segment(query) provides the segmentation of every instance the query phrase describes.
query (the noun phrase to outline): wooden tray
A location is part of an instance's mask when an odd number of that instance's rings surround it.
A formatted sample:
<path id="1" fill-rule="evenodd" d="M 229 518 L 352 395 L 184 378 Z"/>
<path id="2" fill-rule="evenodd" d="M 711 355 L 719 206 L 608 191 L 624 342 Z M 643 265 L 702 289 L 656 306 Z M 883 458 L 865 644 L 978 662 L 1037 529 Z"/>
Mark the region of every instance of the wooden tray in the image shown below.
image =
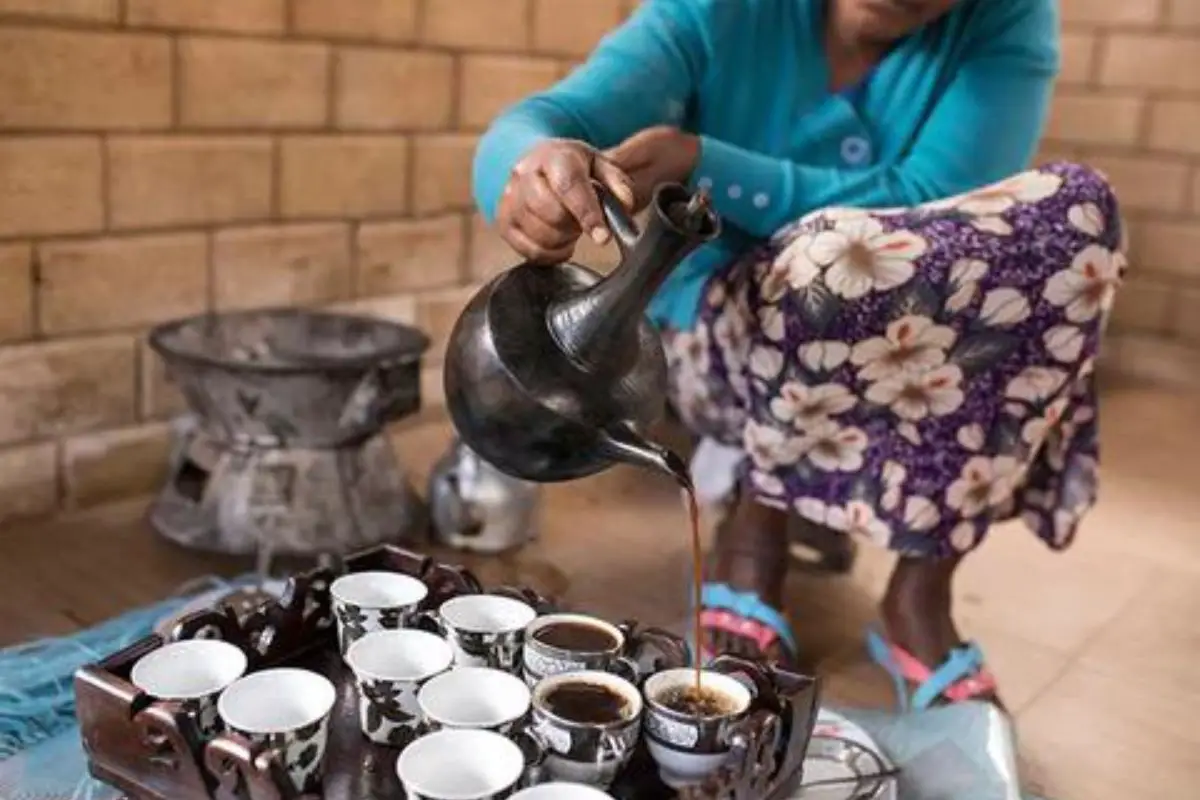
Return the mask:
<path id="1" fill-rule="evenodd" d="M 151 636 L 76 674 L 75 687 L 79 722 L 92 776 L 126 793 L 131 800 L 404 800 L 395 771 L 396 751 L 367 742 L 358 727 L 354 681 L 338 655 L 328 591 L 336 573 L 319 568 L 292 578 L 280 602 L 271 602 L 240 618 L 231 611 L 205 611 L 182 618 L 170 637 Z M 232 733 L 204 741 L 192 719 L 176 703 L 153 700 L 130 683 L 130 671 L 139 658 L 168 641 L 199 637 L 222 638 L 246 651 L 250 670 L 283 665 L 304 667 L 327 675 L 338 688 L 325 763 L 322 795 L 298 797 L 286 781 L 278 755 Z M 702 786 L 684 790 L 685 800 L 759 800 L 782 797 L 796 784 L 817 713 L 818 689 L 815 679 L 773 668 L 766 670 L 785 705 L 783 716 L 758 711 L 742 723 L 731 764 Z M 433 609 L 452 596 L 484 590 L 469 572 L 393 546 L 381 546 L 347 559 L 346 571 L 394 570 L 422 578 L 431 590 L 424 604 Z M 655 800 L 675 796 L 660 781 L 644 746 L 640 747 L 610 791 L 620 800 Z M 495 592 L 519 596 L 545 613 L 555 606 L 529 589 L 499 589 Z M 678 653 L 660 660 L 657 669 L 680 665 L 683 643 L 678 639 Z"/>

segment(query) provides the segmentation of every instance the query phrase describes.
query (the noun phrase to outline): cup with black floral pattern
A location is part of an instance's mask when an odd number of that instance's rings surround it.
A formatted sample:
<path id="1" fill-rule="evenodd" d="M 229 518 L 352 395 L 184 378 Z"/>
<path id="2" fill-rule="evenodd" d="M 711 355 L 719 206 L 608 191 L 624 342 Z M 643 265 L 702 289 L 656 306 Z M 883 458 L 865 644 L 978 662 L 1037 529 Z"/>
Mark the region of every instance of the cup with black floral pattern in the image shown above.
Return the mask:
<path id="1" fill-rule="evenodd" d="M 348 574 L 335 580 L 329 588 L 336 619 L 340 652 L 345 657 L 351 644 L 368 633 L 379 630 L 394 630 L 406 627 L 429 591 L 424 582 L 414 577 L 397 572 L 379 571 L 367 571 Z"/>
<path id="2" fill-rule="evenodd" d="M 336 688 L 327 678 L 314 672 L 296 668 L 275 668 L 250 674 L 231 684 L 218 699 L 218 711 L 223 722 L 232 731 L 277 752 L 281 763 L 297 792 L 301 794 L 319 791 L 331 712 L 336 699 Z"/>
<path id="3" fill-rule="evenodd" d="M 409 629 L 376 631 L 367 634 L 350 645 L 345 660 L 355 675 L 359 698 L 359 713 L 361 730 L 368 739 L 379 744 L 400 748 L 407 747 L 420 732 L 421 714 L 417 698 L 420 688 L 428 681 L 450 669 L 453 662 L 453 649 L 444 639 L 424 631 Z"/>
<path id="4" fill-rule="evenodd" d="M 499 800 L 509 797 L 529 779 L 531 771 L 521 747 L 506 736 L 490 730 L 454 728 L 439 731 L 420 737 L 397 757 L 396 770 L 407 800 Z"/>
<path id="5" fill-rule="evenodd" d="M 142 691 L 159 700 L 178 702 L 186 713 L 193 717 L 202 736 L 209 737 L 220 733 L 220 722 L 217 710 L 217 702 L 221 692 L 245 673 L 248 658 L 238 647 L 223 641 L 212 639 L 194 639 L 168 643 L 151 651 L 135 663 L 130 676 L 132 683 Z"/>
<path id="6" fill-rule="evenodd" d="M 531 692 L 525 682 L 508 672 L 484 667 L 456 667 L 455 669 L 432 678 L 419 691 L 417 699 L 426 730 L 437 730 L 447 728 L 491 730 L 506 735 L 512 735 L 517 733 L 530 708 Z"/>
<path id="7" fill-rule="evenodd" d="M 454 648 L 456 667 L 484 667 L 516 673 L 520 671 L 525 629 L 537 616 L 537 611 L 527 603 L 504 596 L 489 594 L 470 594 L 451 598 L 443 603 L 436 612 L 424 612 L 413 617 L 413 626 L 433 631 L 447 639 Z"/>

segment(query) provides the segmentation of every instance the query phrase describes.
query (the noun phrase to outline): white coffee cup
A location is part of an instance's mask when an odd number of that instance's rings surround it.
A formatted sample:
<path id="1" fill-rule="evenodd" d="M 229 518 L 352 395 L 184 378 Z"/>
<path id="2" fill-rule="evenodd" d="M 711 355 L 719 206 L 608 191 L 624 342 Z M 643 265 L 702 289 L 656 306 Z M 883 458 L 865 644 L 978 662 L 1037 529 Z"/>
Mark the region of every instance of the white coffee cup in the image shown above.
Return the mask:
<path id="1" fill-rule="evenodd" d="M 418 692 L 417 699 L 425 726 L 430 729 L 485 729 L 508 735 L 512 732 L 516 723 L 528 712 L 531 702 L 531 693 L 524 681 L 507 672 L 483 667 L 461 667 L 434 677 L 424 684 Z"/>
<path id="2" fill-rule="evenodd" d="M 351 645 L 346 656 L 346 662 L 355 675 L 359 696 L 360 727 L 365 736 L 376 743 L 398 747 L 406 746 L 417 735 L 422 716 L 417 700 L 418 689 L 427 681 L 451 668 L 453 659 L 452 647 L 445 640 L 431 633 L 410 629 L 377 631 L 369 633 Z"/>
<path id="3" fill-rule="evenodd" d="M 218 701 L 219 716 L 231 730 L 277 751 L 296 791 L 302 794 L 319 789 L 322 763 L 327 742 L 329 717 L 336 699 L 336 689 L 329 680 L 314 672 L 293 668 L 266 669 L 239 679 L 223 692 Z"/>
<path id="4" fill-rule="evenodd" d="M 521 653 L 525 629 L 537 616 L 537 612 L 528 604 L 508 597 L 488 594 L 471 594 L 452 598 L 443 603 L 435 614 L 421 615 L 418 625 L 430 624 L 454 646 L 456 666 L 488 667 L 513 672 L 519 670 Z"/>
<path id="5" fill-rule="evenodd" d="M 549 782 L 521 790 L 511 796 L 510 800 L 612 800 L 612 795 L 593 787 L 577 783 L 561 782 Z"/>
<path id="6" fill-rule="evenodd" d="M 728 701 L 728 710 L 709 716 L 689 715 L 665 706 L 662 698 L 695 685 L 696 675 L 692 667 L 662 671 L 653 675 L 642 685 L 645 699 L 644 736 L 650 755 L 658 766 L 661 779 L 668 786 L 674 789 L 697 783 L 727 763 L 731 754 L 730 730 L 749 713 L 755 694 L 735 677 L 708 669 L 701 671 L 701 685 L 704 689 L 718 693 Z"/>
<path id="7" fill-rule="evenodd" d="M 142 691 L 159 700 L 179 702 L 186 712 L 192 715 L 203 735 L 210 736 L 220 732 L 220 720 L 217 708 L 218 697 L 223 690 L 244 675 L 247 665 L 246 655 L 236 646 L 220 640 L 196 639 L 165 644 L 145 655 L 135 663 L 130 676 L 131 682 Z"/>
<path id="8" fill-rule="evenodd" d="M 428 588 L 422 580 L 398 572 L 369 571 L 348 574 L 337 579 L 329 586 L 337 626 L 340 650 L 344 657 L 353 642 L 372 631 L 405 628 L 421 602 L 428 595 Z"/>
<path id="9" fill-rule="evenodd" d="M 518 745 L 501 734 L 486 730 L 446 729 L 422 737 L 408 746 L 397 759 L 396 770 L 408 800 L 490 800 L 494 797 L 504 796 L 519 783 L 526 770 L 525 756 Z"/>

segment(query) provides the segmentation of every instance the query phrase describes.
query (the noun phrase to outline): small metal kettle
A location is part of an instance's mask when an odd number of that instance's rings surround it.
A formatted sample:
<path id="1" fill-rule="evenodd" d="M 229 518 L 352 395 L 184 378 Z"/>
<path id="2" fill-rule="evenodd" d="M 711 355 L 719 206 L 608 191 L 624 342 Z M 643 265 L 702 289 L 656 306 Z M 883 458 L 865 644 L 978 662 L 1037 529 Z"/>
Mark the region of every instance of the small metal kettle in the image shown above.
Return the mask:
<path id="1" fill-rule="evenodd" d="M 659 334 L 645 315 L 646 306 L 669 273 L 694 249 L 718 236 L 721 224 L 703 192 L 694 194 L 681 184 L 661 184 L 655 191 L 644 232 L 640 231 L 614 196 L 597 183 L 595 187 L 621 255 L 621 263 L 607 278 L 579 264 L 540 265 L 526 262 L 506 271 L 481 288 L 468 303 L 451 331 L 444 366 L 446 404 L 459 435 L 474 451 L 503 472 L 528 481 L 553 482 L 588 476 L 621 461 L 661 471 L 688 485 L 688 466 L 678 456 L 645 438 L 643 431 L 661 415 L 665 406 L 666 362 Z"/>
<path id="2" fill-rule="evenodd" d="M 434 541 L 453 548 L 483 553 L 499 553 L 520 547 L 537 536 L 538 487 L 500 472 L 482 459 L 457 438 L 434 467 L 429 478 L 428 495 Z"/>

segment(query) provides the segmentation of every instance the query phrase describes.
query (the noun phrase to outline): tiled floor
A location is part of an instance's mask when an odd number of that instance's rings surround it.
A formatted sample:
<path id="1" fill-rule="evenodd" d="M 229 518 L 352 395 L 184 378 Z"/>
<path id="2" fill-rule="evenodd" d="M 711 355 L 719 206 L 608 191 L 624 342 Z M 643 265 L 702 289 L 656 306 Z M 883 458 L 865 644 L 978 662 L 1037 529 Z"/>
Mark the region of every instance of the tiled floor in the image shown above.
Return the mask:
<path id="1" fill-rule="evenodd" d="M 1200 691 L 1194 678 L 1200 657 L 1200 429 L 1200 398 L 1118 387 L 1109 391 L 1103 412 L 1105 442 L 1103 499 L 1071 552 L 1055 557 L 1017 525 L 996 529 L 983 549 L 964 565 L 957 591 L 961 627 L 983 644 L 1017 720 L 1026 776 L 1055 800 L 1117 800 L 1195 797 L 1200 774 Z M 652 624 L 678 624 L 684 613 L 687 569 L 684 514 L 673 486 L 631 471 L 618 470 L 583 483 L 546 489 L 542 539 L 517 557 L 474 564 L 488 582 L 528 582 L 573 604 L 613 617 L 635 617 Z M 179 580 L 208 571 L 230 572 L 242 566 L 235 561 L 194 557 L 158 543 L 136 522 L 143 506 L 130 504 L 72 520 L 5 532 L 5 558 L 0 560 L 0 642 L 68 630 L 160 596 Z M 797 576 L 788 588 L 803 649 L 838 701 L 870 705 L 891 702 L 886 682 L 861 656 L 861 631 L 873 619 L 874 601 L 890 569 L 887 554 L 863 550 L 853 575 L 843 579 Z M 401 453 L 421 475 L 449 433 L 443 423 L 411 426 L 397 436 Z"/>

